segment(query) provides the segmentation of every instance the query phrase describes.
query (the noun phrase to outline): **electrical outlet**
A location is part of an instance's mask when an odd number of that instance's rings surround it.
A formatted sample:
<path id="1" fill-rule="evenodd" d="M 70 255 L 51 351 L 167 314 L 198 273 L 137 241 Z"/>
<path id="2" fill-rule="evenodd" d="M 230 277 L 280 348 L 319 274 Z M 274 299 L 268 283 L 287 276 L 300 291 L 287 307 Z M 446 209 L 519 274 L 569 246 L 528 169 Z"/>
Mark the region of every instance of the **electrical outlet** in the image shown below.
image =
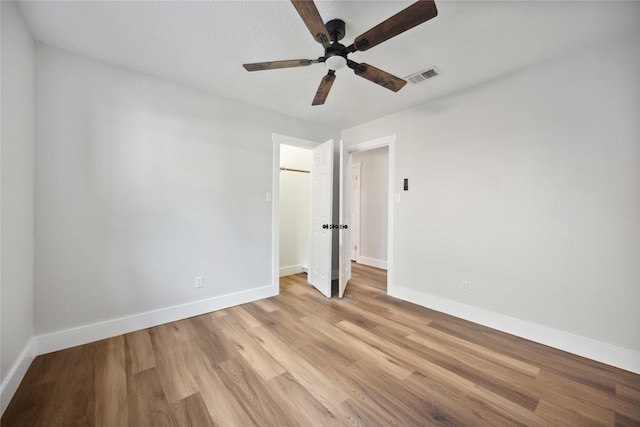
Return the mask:
<path id="1" fill-rule="evenodd" d="M 198 288 L 202 288 L 203 286 L 203 276 L 197 276 L 195 279 L 195 287 Z"/>
<path id="2" fill-rule="evenodd" d="M 469 286 L 468 281 L 464 280 L 460 282 L 460 291 L 463 293 L 467 293 L 469 289 Z"/>

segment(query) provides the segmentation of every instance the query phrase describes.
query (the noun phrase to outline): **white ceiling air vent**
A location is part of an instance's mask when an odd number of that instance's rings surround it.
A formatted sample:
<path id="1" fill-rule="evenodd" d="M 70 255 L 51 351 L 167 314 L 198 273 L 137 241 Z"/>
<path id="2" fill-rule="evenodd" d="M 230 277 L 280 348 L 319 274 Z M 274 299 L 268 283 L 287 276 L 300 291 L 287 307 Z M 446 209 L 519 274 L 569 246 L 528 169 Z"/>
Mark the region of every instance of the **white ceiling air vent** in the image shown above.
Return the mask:
<path id="1" fill-rule="evenodd" d="M 405 77 L 405 80 L 407 80 L 413 84 L 419 83 L 442 74 L 442 72 L 436 67 L 431 67 L 431 68 L 421 71 Z"/>

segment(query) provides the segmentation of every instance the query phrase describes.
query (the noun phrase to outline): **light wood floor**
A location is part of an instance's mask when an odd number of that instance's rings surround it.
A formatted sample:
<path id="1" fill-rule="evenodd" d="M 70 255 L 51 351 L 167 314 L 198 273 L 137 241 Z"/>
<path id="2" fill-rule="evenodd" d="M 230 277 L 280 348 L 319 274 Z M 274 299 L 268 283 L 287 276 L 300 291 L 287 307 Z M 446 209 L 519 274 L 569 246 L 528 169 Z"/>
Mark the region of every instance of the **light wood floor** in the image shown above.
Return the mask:
<path id="1" fill-rule="evenodd" d="M 353 279 L 343 300 L 327 299 L 307 285 L 304 274 L 282 278 L 280 296 L 37 357 L 0 422 L 4 426 L 273 426 L 352 425 L 375 426 L 477 425 L 482 426 L 527 425 L 541 426 L 640 425 L 640 376 L 571 355 L 388 297 L 385 293 L 386 276 L 383 270 L 354 265 Z"/>

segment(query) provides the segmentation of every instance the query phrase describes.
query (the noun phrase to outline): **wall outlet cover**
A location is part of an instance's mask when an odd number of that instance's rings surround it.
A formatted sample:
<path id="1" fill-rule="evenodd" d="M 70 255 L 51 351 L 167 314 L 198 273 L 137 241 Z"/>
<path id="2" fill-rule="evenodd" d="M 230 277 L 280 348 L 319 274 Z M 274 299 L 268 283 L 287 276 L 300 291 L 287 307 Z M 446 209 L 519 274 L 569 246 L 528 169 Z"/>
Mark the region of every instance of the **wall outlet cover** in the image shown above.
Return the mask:
<path id="1" fill-rule="evenodd" d="M 463 293 L 467 293 L 469 289 L 468 281 L 463 280 L 463 281 L 460 282 L 460 291 Z"/>

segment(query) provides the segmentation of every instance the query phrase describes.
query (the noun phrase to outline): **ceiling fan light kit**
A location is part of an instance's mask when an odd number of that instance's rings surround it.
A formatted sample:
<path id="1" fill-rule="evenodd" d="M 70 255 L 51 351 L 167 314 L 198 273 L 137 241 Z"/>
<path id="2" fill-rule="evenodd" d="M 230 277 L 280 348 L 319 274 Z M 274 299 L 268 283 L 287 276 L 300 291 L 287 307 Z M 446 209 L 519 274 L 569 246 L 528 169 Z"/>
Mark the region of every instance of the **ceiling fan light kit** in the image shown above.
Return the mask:
<path id="1" fill-rule="evenodd" d="M 335 71 L 339 70 L 347 66 L 353 70 L 355 74 L 390 90 L 396 92 L 406 85 L 407 81 L 365 63 L 359 64 L 347 58 L 348 54 L 358 51 L 365 51 L 379 44 L 437 16 L 437 10 L 433 0 L 420 0 L 379 24 L 356 38 L 353 44 L 346 46 L 338 42 L 345 37 L 345 22 L 339 19 L 334 19 L 324 23 L 312 0 L 290 0 L 315 40 L 323 46 L 325 50 L 324 55 L 315 60 L 305 59 L 263 62 L 242 65 L 248 71 L 255 71 L 306 66 L 316 63 L 324 62 L 329 72 L 323 78 L 311 105 L 323 105 L 336 77 Z"/>
<path id="2" fill-rule="evenodd" d="M 343 68 L 347 65 L 347 61 L 346 57 L 336 54 L 325 59 L 325 65 L 329 70 L 333 70 L 335 71 Z"/>

